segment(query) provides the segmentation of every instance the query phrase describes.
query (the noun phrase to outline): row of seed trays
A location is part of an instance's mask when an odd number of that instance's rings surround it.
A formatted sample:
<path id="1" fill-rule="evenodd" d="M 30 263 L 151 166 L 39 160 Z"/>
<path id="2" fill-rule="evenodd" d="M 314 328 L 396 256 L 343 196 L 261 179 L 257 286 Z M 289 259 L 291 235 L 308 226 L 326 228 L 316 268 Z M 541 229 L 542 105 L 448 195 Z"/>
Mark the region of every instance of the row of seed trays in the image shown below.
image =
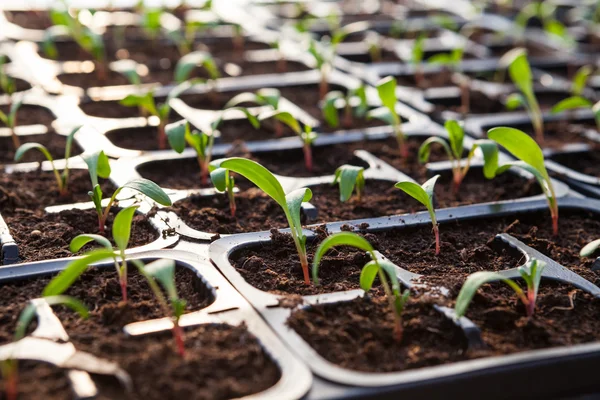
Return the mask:
<path id="1" fill-rule="evenodd" d="M 37 4 L 38 10 L 12 6 L 0 13 L 0 320 L 1 399 L 276 399 L 393 398 L 407 394 L 430 398 L 465 397 L 574 396 L 597 391 L 594 373 L 600 354 L 598 342 L 600 199 L 597 153 L 600 141 L 599 8 L 594 2 L 426 1 L 187 1 L 174 9 L 158 4 L 114 2 L 92 9 L 84 2 Z"/>

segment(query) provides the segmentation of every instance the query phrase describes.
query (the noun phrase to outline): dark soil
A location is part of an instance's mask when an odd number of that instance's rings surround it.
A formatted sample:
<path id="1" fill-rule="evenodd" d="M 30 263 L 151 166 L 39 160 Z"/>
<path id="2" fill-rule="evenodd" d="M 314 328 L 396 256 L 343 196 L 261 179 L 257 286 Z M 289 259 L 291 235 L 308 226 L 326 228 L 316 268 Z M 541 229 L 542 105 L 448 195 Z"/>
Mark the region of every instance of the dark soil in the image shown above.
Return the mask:
<path id="1" fill-rule="evenodd" d="M 37 211 L 21 210 L 5 217 L 5 221 L 9 227 L 12 236 L 19 247 L 19 255 L 21 262 L 28 262 L 58 258 L 70 257 L 74 255 L 69 249 L 70 242 L 76 236 L 82 234 L 100 233 L 98 227 L 98 218 L 94 209 L 82 210 L 73 209 L 62 211 L 58 213 L 46 213 Z M 130 248 L 141 246 L 158 239 L 160 235 L 149 221 L 147 216 L 138 213 L 133 219 L 131 237 L 129 244 Z M 119 209 L 115 208 L 109 214 L 104 235 L 112 241 L 112 222 Z M 85 246 L 83 251 L 88 250 L 93 244 Z"/>
<path id="2" fill-rule="evenodd" d="M 447 69 L 442 69 L 441 71 L 434 73 L 426 73 L 422 74 L 423 80 L 418 82 L 415 75 L 405 75 L 395 76 L 398 86 L 404 86 L 413 87 L 423 89 L 435 87 L 455 86 L 452 80 L 452 72 Z"/>
<path id="3" fill-rule="evenodd" d="M 41 171 L 25 172 L 17 172 L 10 174 L 4 173 L 0 175 L 0 208 L 4 216 L 27 209 L 40 211 L 46 207 L 61 204 L 68 204 L 92 201 L 88 193 L 91 188 L 90 176 L 87 170 L 71 170 L 69 174 L 69 195 L 65 197 L 60 196 L 54 174 L 50 172 Z M 110 193 L 115 189 L 109 181 L 103 180 L 100 185 L 104 193 Z"/>
<path id="4" fill-rule="evenodd" d="M 344 58 L 354 62 L 363 63 L 386 62 L 397 62 L 401 61 L 394 52 L 383 50 L 381 50 L 380 59 L 374 59 L 370 53 L 345 54 L 340 55 Z"/>
<path id="5" fill-rule="evenodd" d="M 131 322 L 163 317 L 162 311 L 142 277 L 130 268 L 128 282 L 129 301 L 126 305 L 120 302 L 121 296 L 118 280 L 112 268 L 102 270 L 92 269 L 85 273 L 67 293 L 84 301 L 90 308 L 90 319 L 83 321 L 71 312 L 58 306 L 55 310 L 76 348 L 116 362 L 130 374 L 133 380 L 134 392 L 126 395 L 118 383 L 110 378 L 94 376 L 101 393 L 98 399 L 162 399 L 166 395 L 170 398 L 224 399 L 243 396 L 262 391 L 275 384 L 281 376 L 277 366 L 265 352 L 255 337 L 248 333 L 243 325 L 236 327 L 225 325 L 201 325 L 186 331 L 185 340 L 187 351 L 185 361 L 175 354 L 171 333 L 134 338 L 125 336 L 121 328 Z M 3 342 L 10 340 L 20 311 L 28 299 L 36 297 L 40 294 L 50 278 L 42 278 L 3 285 L 0 300 L 4 330 L 0 333 Z M 207 307 L 215 298 L 194 272 L 184 268 L 178 268 L 176 274 L 178 294 L 186 300 L 186 312 Z M 46 369 L 37 369 L 23 376 L 22 382 L 28 382 L 25 378 L 35 381 L 45 377 L 44 386 L 53 388 L 52 397 L 43 392 L 33 399 L 71 399 L 71 393 L 56 373 L 49 375 Z M 29 390 L 25 385 L 21 385 L 23 390 Z"/>
<path id="6" fill-rule="evenodd" d="M 106 137 L 115 145 L 122 148 L 127 149 L 146 151 L 150 151 L 159 150 L 158 141 L 158 127 L 154 126 L 146 126 L 144 127 L 128 128 L 113 130 L 106 133 Z M 170 148 L 167 141 L 167 146 L 165 150 L 170 150 Z M 175 116 L 170 116 L 175 120 Z"/>
<path id="7" fill-rule="evenodd" d="M 480 270 L 501 270 L 518 266 L 523 261 L 521 255 L 493 240 L 497 233 L 501 233 L 506 225 L 501 220 L 483 219 L 478 221 L 444 223 L 440 226 L 441 238 L 441 252 L 439 256 L 435 255 L 434 236 L 429 225 L 403 229 L 395 229 L 383 232 L 369 233 L 365 235 L 372 245 L 399 266 L 413 272 L 437 278 L 446 283 L 449 278 L 464 279 L 467 275 Z M 331 292 L 358 288 L 360 271 L 369 258 L 364 252 L 346 249 L 334 249 L 323 258 L 319 271 L 321 283 L 319 287 L 309 286 L 304 283 L 296 250 L 290 235 L 273 233 L 272 242 L 238 250 L 231 257 L 232 264 L 250 284 L 262 290 L 276 293 L 297 294 L 304 295 Z M 308 243 L 308 256 L 310 264 L 319 240 Z M 318 230 L 320 237 L 324 237 L 325 232 Z M 456 289 L 449 284 L 451 290 Z"/>
<path id="8" fill-rule="evenodd" d="M 590 129 L 596 129 L 592 121 L 586 122 L 553 121 L 544 123 L 544 142 L 541 146 L 542 148 L 557 149 L 563 148 L 565 144 L 576 143 L 584 143 L 588 144 L 594 148 L 600 147 L 599 143 L 585 137 L 585 132 Z M 535 138 L 534 130 L 530 124 L 507 124 L 507 126 L 519 129 Z M 485 132 L 494 126 L 486 126 L 481 130 Z"/>
<path id="9" fill-rule="evenodd" d="M 20 135 L 19 138 L 21 144 L 32 142 L 36 142 L 44 145 L 55 159 L 60 159 L 64 158 L 67 137 L 50 132 L 49 133 L 36 135 Z M 15 152 L 11 137 L 2 137 L 0 140 L 0 164 L 10 164 L 17 162 L 14 160 Z M 40 162 L 47 160 L 42 153 L 37 150 L 29 150 L 18 163 L 39 161 Z M 82 152 L 79 146 L 74 142 L 71 151 L 71 156 L 79 155 Z"/>
<path id="10" fill-rule="evenodd" d="M 44 125 L 49 131 L 53 129 L 51 125 L 55 118 L 51 112 L 44 107 L 25 104 L 18 109 L 16 116 L 16 126 L 37 125 Z M 10 109 L 9 105 L 0 105 L 0 110 L 8 115 Z"/>
<path id="11" fill-rule="evenodd" d="M 498 99 L 494 99 L 478 91 L 470 90 L 469 93 L 469 107 L 468 114 L 490 114 L 503 112 L 507 111 L 505 107 Z M 426 98 L 426 100 L 434 104 L 436 112 L 451 111 L 462 114 L 463 112 L 461 97 L 451 97 L 449 98 Z"/>
<path id="12" fill-rule="evenodd" d="M 73 397 L 70 383 L 66 376 L 64 370 L 45 363 L 29 361 L 22 361 L 18 363 L 19 371 L 18 375 L 19 383 L 18 389 L 20 399 L 37 399 L 41 400 L 48 399 L 60 399 L 69 400 Z M 0 391 L 2 395 L 1 399 L 5 399 L 5 385 L 4 380 L 0 379 Z"/>
<path id="13" fill-rule="evenodd" d="M 96 102 L 84 102 L 79 105 L 83 112 L 90 116 L 106 118 L 128 118 L 139 117 L 141 116 L 138 107 L 129 107 L 119 104 L 119 101 L 98 101 Z M 169 116 L 169 122 L 174 122 L 182 119 L 175 110 L 171 109 Z M 157 105 L 163 103 L 165 98 L 157 98 L 156 101 Z"/>
<path id="14" fill-rule="evenodd" d="M 200 169 L 196 158 L 179 159 L 158 161 L 154 161 L 142 164 L 137 168 L 137 172 L 143 177 L 156 183 L 163 188 L 178 189 L 190 189 L 204 187 L 213 187 L 212 182 L 208 181 L 207 185 L 202 185 L 200 174 Z M 173 173 L 175 171 L 178 173 Z"/>
<path id="15" fill-rule="evenodd" d="M 21 92 L 27 90 L 31 88 L 31 85 L 27 82 L 21 79 L 16 78 L 12 78 L 16 86 L 15 87 L 15 92 Z M 5 94 L 5 92 L 1 87 L 0 90 L 0 94 Z"/>
<path id="16" fill-rule="evenodd" d="M 8 21 L 27 29 L 46 29 L 52 26 L 53 24 L 50 17 L 49 12 L 41 10 L 35 11 L 6 11 L 5 15 Z"/>
<path id="17" fill-rule="evenodd" d="M 489 356 L 495 356 L 529 350 L 591 342 L 598 339 L 598 328 L 599 300 L 568 285 L 544 281 L 539 293 L 536 313 L 529 321 L 525 316 L 524 310 L 511 290 L 504 286 L 488 285 L 476 295 L 466 315 L 481 328 L 486 348 L 481 350 L 468 349 L 463 333 L 422 299 L 411 299 L 404 313 L 404 335 L 401 344 L 393 339 L 393 320 L 387 303 L 381 298 L 363 298 L 341 303 L 320 305 L 297 311 L 292 314 L 287 323 L 325 359 L 345 368 L 371 372 L 385 372 L 406 370 Z"/>
<path id="18" fill-rule="evenodd" d="M 559 163 L 578 172 L 596 177 L 600 177 L 600 157 L 594 150 L 589 152 L 565 153 L 552 155 L 550 159 Z"/>
<path id="19" fill-rule="evenodd" d="M 229 120 L 222 122 L 219 127 L 220 137 L 215 141 L 225 143 L 229 143 L 237 141 L 249 141 L 272 140 L 278 138 L 273 121 L 263 121 L 258 129 L 255 129 L 247 119 L 242 119 L 240 120 Z M 283 124 L 280 124 L 281 128 L 281 137 L 288 137 L 296 135 L 291 129 Z"/>

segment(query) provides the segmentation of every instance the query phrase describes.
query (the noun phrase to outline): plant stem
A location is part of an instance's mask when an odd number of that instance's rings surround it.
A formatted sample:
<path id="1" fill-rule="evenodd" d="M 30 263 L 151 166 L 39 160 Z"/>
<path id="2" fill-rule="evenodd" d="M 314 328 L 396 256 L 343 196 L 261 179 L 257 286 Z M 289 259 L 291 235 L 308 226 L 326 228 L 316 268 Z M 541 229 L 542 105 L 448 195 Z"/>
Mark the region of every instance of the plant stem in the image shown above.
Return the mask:
<path id="1" fill-rule="evenodd" d="M 436 247 L 435 254 L 438 255 L 439 255 L 440 251 L 440 243 L 439 228 L 438 224 L 434 222 L 433 229 L 433 230 L 435 237 Z"/>
<path id="2" fill-rule="evenodd" d="M 173 326 L 172 331 L 174 339 L 175 340 L 178 354 L 183 358 L 185 357 L 185 348 L 183 336 L 183 330 L 182 330 L 180 325 L 179 324 L 179 320 L 178 318 L 173 321 Z"/>
<path id="3" fill-rule="evenodd" d="M 6 360 L 2 362 L 2 377 L 6 380 L 5 391 L 7 400 L 17 400 L 18 396 L 18 374 L 17 365 L 15 360 Z"/>
<path id="4" fill-rule="evenodd" d="M 20 139 L 16 133 L 14 127 L 11 127 L 10 129 L 13 146 L 15 150 L 19 148 L 21 144 Z"/>
<path id="5" fill-rule="evenodd" d="M 201 181 L 201 185 L 203 186 L 207 186 L 208 184 L 208 175 L 209 177 L 208 165 L 200 154 L 198 154 L 197 157 L 198 162 L 200 169 Z"/>
<path id="6" fill-rule="evenodd" d="M 166 121 L 161 121 L 157 127 L 158 131 L 158 148 L 162 150 L 166 148 L 166 144 L 167 140 L 165 130 Z"/>
<path id="7" fill-rule="evenodd" d="M 397 314 L 394 300 L 394 296 L 387 282 L 387 280 L 380 266 L 378 269 L 378 276 L 381 282 L 385 292 L 387 300 L 393 314 L 395 323 L 394 326 L 394 338 L 397 342 L 401 342 L 403 334 L 403 329 L 401 316 Z"/>
<path id="8" fill-rule="evenodd" d="M 287 72 L 287 60 L 282 56 L 281 55 L 277 62 L 276 67 L 278 72 Z"/>
<path id="9" fill-rule="evenodd" d="M 470 109 L 470 94 L 468 82 L 468 80 L 465 76 L 465 78 L 461 78 L 460 91 L 461 89 L 461 110 L 463 114 L 465 114 L 469 113 Z"/>
<path id="10" fill-rule="evenodd" d="M 526 305 L 525 303 L 527 316 L 529 317 L 533 316 L 535 309 L 535 296 L 533 288 L 528 288 L 527 297 L 527 301 Z"/>
<path id="11" fill-rule="evenodd" d="M 234 194 L 233 189 L 233 187 L 227 189 L 229 202 L 231 215 L 233 217 L 235 217 L 236 211 L 236 206 Z"/>
<path id="12" fill-rule="evenodd" d="M 119 271 L 119 278 L 122 296 L 122 301 L 126 304 L 128 300 L 127 291 L 127 264 L 124 257 L 124 255 L 122 252 L 121 257 L 123 258 L 122 265 Z"/>
<path id="13" fill-rule="evenodd" d="M 349 99 L 347 99 L 344 114 L 344 119 L 343 124 L 345 128 L 351 128 L 353 124 L 352 106 L 351 105 L 349 101 Z"/>
<path id="14" fill-rule="evenodd" d="M 290 227 L 290 231 L 296 247 L 299 257 L 304 278 L 305 284 L 310 285 L 311 283 L 309 272 L 309 266 L 305 248 L 301 245 L 300 239 L 293 222 L 291 217 L 289 215 L 286 211 L 286 216 Z M 302 234 L 302 232 L 299 233 Z"/>
<path id="15" fill-rule="evenodd" d="M 308 171 L 312 172 L 313 168 L 312 152 L 312 148 L 310 143 L 305 143 L 303 147 L 304 153 L 305 166 Z"/>
<path id="16" fill-rule="evenodd" d="M 95 67 L 97 72 L 97 76 L 100 81 L 106 81 L 107 79 L 107 72 L 106 63 L 102 61 L 96 59 L 95 63 Z"/>
<path id="17" fill-rule="evenodd" d="M 319 85 L 319 96 L 320 100 L 323 100 L 326 96 L 329 90 L 329 84 L 328 86 L 327 76 L 325 72 L 321 71 L 321 79 Z"/>
<path id="18" fill-rule="evenodd" d="M 282 123 L 278 120 L 274 120 L 274 125 L 276 137 L 282 137 L 283 135 L 283 127 Z"/>
<path id="19" fill-rule="evenodd" d="M 408 149 L 405 142 L 405 138 L 403 132 L 402 132 L 399 124 L 395 124 L 394 127 L 395 135 L 400 151 L 401 158 L 405 160 L 405 162 L 408 158 Z"/>
<path id="20" fill-rule="evenodd" d="M 461 173 L 460 167 L 459 169 L 453 169 L 453 184 L 452 188 L 453 194 L 456 198 L 460 192 L 460 188 L 462 181 L 464 177 Z"/>

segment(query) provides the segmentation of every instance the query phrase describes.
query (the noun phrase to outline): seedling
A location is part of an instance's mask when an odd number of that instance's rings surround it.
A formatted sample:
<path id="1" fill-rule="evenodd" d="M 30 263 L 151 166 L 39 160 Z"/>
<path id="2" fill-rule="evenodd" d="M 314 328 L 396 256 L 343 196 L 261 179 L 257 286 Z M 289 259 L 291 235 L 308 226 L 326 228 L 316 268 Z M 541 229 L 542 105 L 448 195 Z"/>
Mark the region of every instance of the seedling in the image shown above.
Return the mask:
<path id="1" fill-rule="evenodd" d="M 107 79 L 107 72 L 105 48 L 102 35 L 98 34 L 80 22 L 78 14 L 72 16 L 68 10 L 58 10 L 54 9 L 50 11 L 50 16 L 54 25 L 46 30 L 44 37 L 43 46 L 44 51 L 47 56 L 53 59 L 57 59 L 58 53 L 55 42 L 55 37 L 57 34 L 65 34 L 70 37 L 77 43 L 79 47 L 92 56 L 95 60 L 95 65 L 98 79 L 103 80 Z"/>
<path id="2" fill-rule="evenodd" d="M 0 367 L 1 375 L 5 381 L 5 392 L 7 400 L 17 400 L 18 396 L 18 361 L 15 359 L 8 359 L 0 362 Z M 25 337 L 29 326 L 38 315 L 36 305 L 30 301 L 19 316 L 16 327 L 13 341 L 17 342 Z M 63 295 L 59 296 L 53 296 L 45 297 L 44 300 L 49 306 L 62 305 L 67 307 L 78 313 L 84 319 L 88 319 L 89 312 L 86 306 L 78 300 L 72 297 Z"/>
<path id="3" fill-rule="evenodd" d="M 422 64 L 424 56 L 424 41 L 426 37 L 425 33 L 421 33 L 415 40 L 412 50 L 411 58 L 411 62 L 415 69 L 415 77 L 416 83 L 418 87 L 424 87 L 424 81 L 423 66 Z"/>
<path id="4" fill-rule="evenodd" d="M 159 259 L 145 266 L 138 260 L 133 260 L 139 270 L 146 278 L 155 296 L 161 305 L 163 311 L 166 315 L 170 315 L 173 323 L 172 333 L 175 341 L 178 354 L 182 357 L 185 357 L 185 348 L 183 334 L 179 321 L 185 310 L 186 302 L 178 296 L 175 280 L 175 261 L 167 259 Z M 170 308 L 162 292 L 156 283 L 157 280 L 165 290 L 171 304 Z"/>
<path id="5" fill-rule="evenodd" d="M 67 136 L 64 156 L 65 162 L 65 167 L 61 174 L 55 166 L 54 160 L 48 149 L 44 145 L 37 143 L 26 143 L 18 148 L 15 154 L 15 161 L 19 161 L 28 150 L 36 149 L 42 153 L 50 163 L 55 177 L 60 196 L 65 197 L 67 196 L 69 192 L 68 188 L 69 174 L 69 159 L 71 154 L 72 144 L 74 136 L 79 130 L 82 127 L 77 127 L 71 131 L 71 133 Z"/>
<path id="6" fill-rule="evenodd" d="M 447 53 L 442 53 L 434 55 L 427 60 L 428 63 L 441 65 L 446 67 L 451 71 L 456 72 L 458 69 L 463 59 L 464 53 L 464 47 L 458 47 Z M 470 92 L 469 90 L 470 80 L 468 76 L 464 74 L 454 74 L 454 79 L 459 81 L 457 82 L 461 92 L 461 108 L 463 114 L 467 114 L 470 109 Z"/>
<path id="7" fill-rule="evenodd" d="M 355 188 L 356 192 L 357 201 L 361 203 L 362 195 L 365 185 L 364 172 L 364 168 L 350 165 L 342 165 L 336 170 L 333 184 L 338 184 L 340 191 L 340 201 L 345 202 L 350 198 Z"/>
<path id="8" fill-rule="evenodd" d="M 219 79 L 221 75 L 214 59 L 208 52 L 202 51 L 196 51 L 185 55 L 177 62 L 174 73 L 174 78 L 176 83 L 180 84 L 188 80 L 193 69 L 199 66 L 203 67 L 207 72 L 211 80 Z"/>
<path id="9" fill-rule="evenodd" d="M 366 43 L 370 57 L 372 62 L 382 62 L 382 41 L 381 37 L 377 32 L 373 31 L 368 31 L 365 36 L 364 42 Z"/>
<path id="10" fill-rule="evenodd" d="M 571 92 L 572 96 L 562 100 L 552 107 L 551 113 L 557 113 L 568 110 L 583 108 L 592 109 L 594 104 L 582 96 L 588 77 L 593 71 L 592 67 L 587 65 L 580 68 L 574 76 L 571 88 Z M 600 126 L 600 121 L 597 117 L 597 125 Z"/>
<path id="11" fill-rule="evenodd" d="M 233 111 L 242 111 L 255 129 L 259 128 L 260 124 L 257 118 L 253 115 L 246 108 L 236 107 L 223 110 L 215 120 L 210 124 L 210 128 L 203 132 L 195 130 L 191 130 L 188 122 L 186 120 L 183 124 L 179 124 L 167 130 L 167 136 L 171 147 L 178 153 L 182 153 L 187 145 L 195 150 L 201 173 L 201 181 L 204 186 L 208 184 L 209 165 L 211 161 L 215 137 L 218 132 L 218 127 L 221 123 L 226 112 Z"/>
<path id="12" fill-rule="evenodd" d="M 15 80 L 8 75 L 5 70 L 6 60 L 6 56 L 0 54 L 0 89 L 7 95 L 12 96 L 16 90 L 16 85 Z"/>
<path id="13" fill-rule="evenodd" d="M 310 286 L 310 280 L 308 268 L 308 262 L 306 250 L 306 237 L 303 232 L 300 218 L 301 206 L 302 202 L 308 202 L 312 197 L 311 189 L 305 188 L 296 189 L 286 195 L 280 183 L 274 175 L 267 169 L 261 165 L 253 161 L 242 158 L 229 158 L 221 161 L 220 167 L 233 172 L 240 174 L 253 183 L 274 200 L 283 210 L 287 219 L 294 242 L 299 256 L 304 278 L 306 284 Z"/>
<path id="14" fill-rule="evenodd" d="M 92 185 L 92 189 L 88 194 L 91 198 L 94 204 L 98 217 L 98 228 L 100 233 L 104 233 L 106 221 L 112 206 L 115 204 L 117 195 L 124 189 L 131 189 L 140 192 L 160 204 L 167 206 L 171 205 L 171 201 L 168 195 L 157 185 L 153 182 L 147 179 L 141 178 L 131 180 L 115 190 L 104 209 L 102 207 L 103 193 L 97 178 L 99 177 L 107 179 L 110 175 L 111 171 L 107 156 L 102 152 L 82 156 L 87 165 Z"/>
<path id="15" fill-rule="evenodd" d="M 161 19 L 163 14 L 163 10 L 159 8 L 151 8 L 145 7 L 144 3 L 140 2 L 141 11 L 141 15 L 140 24 L 142 29 L 145 33 L 152 41 L 156 41 L 160 34 L 162 28 Z"/>
<path id="16" fill-rule="evenodd" d="M 513 58 L 508 67 L 510 77 L 521 93 L 514 93 L 508 96 L 506 103 L 506 107 L 511 110 L 522 106 L 526 108 L 529 114 L 535 132 L 536 138 L 539 143 L 543 143 L 544 139 L 543 124 L 542 114 L 534 92 L 532 75 L 525 49 L 516 49 L 512 55 Z"/>
<path id="17" fill-rule="evenodd" d="M 343 125 L 346 129 L 353 126 L 353 117 L 363 118 L 366 114 L 368 110 L 365 87 L 362 85 L 354 89 L 349 89 L 345 95 L 342 91 L 332 91 L 327 94 L 322 104 L 322 111 L 325 119 L 330 127 L 337 128 L 339 125 L 338 109 L 340 105 L 344 108 Z"/>
<path id="18" fill-rule="evenodd" d="M 484 271 L 475 272 L 469 276 L 463 285 L 456 300 L 455 309 L 455 317 L 458 318 L 464 316 L 477 290 L 484 284 L 496 281 L 500 281 L 508 285 L 515 293 L 525 307 L 527 317 L 531 318 L 534 314 L 539 287 L 542 275 L 546 265 L 543 261 L 533 258 L 524 265 L 519 267 L 518 272 L 527 285 L 526 294 L 522 289 L 515 281 L 511 280 L 496 272 Z"/>
<path id="19" fill-rule="evenodd" d="M 580 96 L 582 95 L 589 77 L 593 72 L 593 68 L 589 65 L 584 65 L 578 69 L 573 78 L 573 81 L 571 87 L 571 92 L 573 96 Z"/>
<path id="20" fill-rule="evenodd" d="M 463 143 L 465 134 L 460 124 L 454 120 L 450 120 L 445 123 L 445 128 L 448 133 L 448 144 L 445 139 L 435 136 L 428 138 L 421 146 L 419 150 L 419 161 L 424 164 L 429 160 L 431 146 L 434 144 L 440 144 L 445 151 L 452 165 L 453 181 L 453 192 L 456 196 L 460 191 L 460 186 L 470 168 L 472 159 L 475 154 L 477 148 L 481 149 L 485 159 L 493 158 L 489 162 L 485 163 L 483 171 L 486 178 L 490 179 L 494 177 L 495 167 L 497 165 L 498 151 L 496 144 L 489 140 L 475 140 L 466 160 L 464 167 L 461 163 L 462 156 L 464 149 Z"/>
<path id="21" fill-rule="evenodd" d="M 318 135 L 312 131 L 312 127 L 308 125 L 304 125 L 304 130 L 301 129 L 300 124 L 297 119 L 288 112 L 275 110 L 269 110 L 262 113 L 258 117 L 261 122 L 272 118 L 283 123 L 292 129 L 298 136 L 302 140 L 305 166 L 308 171 L 313 171 L 312 144 L 316 139 Z"/>
<path id="22" fill-rule="evenodd" d="M 371 261 L 364 265 L 360 277 L 360 287 L 366 292 L 370 291 L 377 276 L 380 280 L 390 307 L 394 317 L 394 337 L 397 342 L 402 341 L 403 331 L 402 315 L 410 294 L 408 289 L 401 293 L 399 282 L 396 273 L 396 267 L 391 262 L 378 258 L 373 247 L 366 239 L 352 232 L 339 232 L 328 237 L 322 241 L 315 253 L 312 268 L 312 278 L 315 285 L 319 286 L 318 272 L 320 261 L 327 251 L 336 246 L 350 246 L 368 252 L 371 257 Z"/>
<path id="23" fill-rule="evenodd" d="M 440 246 L 439 227 L 436 219 L 435 210 L 433 204 L 433 198 L 435 185 L 440 175 L 436 175 L 427 181 L 422 185 L 408 181 L 399 182 L 394 186 L 401 190 L 418 201 L 426 207 L 429 213 L 433 227 L 433 230 L 435 238 L 435 254 L 439 256 L 440 250 Z"/>
<path id="24" fill-rule="evenodd" d="M 552 38 L 558 39 L 564 44 L 570 47 L 574 46 L 575 42 L 569 33 L 567 28 L 559 21 L 555 18 L 556 10 L 556 5 L 546 2 L 541 1 L 539 2 L 533 2 L 523 7 L 515 19 L 515 24 L 519 28 L 521 36 L 524 37 L 527 26 L 530 19 L 535 18 L 539 19 L 543 26 L 543 29 L 546 34 Z"/>
<path id="25" fill-rule="evenodd" d="M 50 281 L 44 290 L 43 295 L 48 296 L 60 295 L 66 291 L 90 265 L 108 259 L 112 259 L 118 276 L 121 289 L 122 301 L 127 303 L 127 257 L 125 251 L 127 248 L 130 240 L 132 220 L 138 206 L 132 206 L 121 210 L 116 216 L 113 222 L 112 231 L 113 239 L 116 244 L 116 248 L 114 248 L 110 241 L 104 236 L 95 234 L 85 234 L 79 235 L 72 239 L 70 246 L 70 251 L 74 253 L 78 252 L 87 244 L 91 242 L 95 242 L 101 246 L 101 248 L 92 250 L 69 263 L 66 268 Z"/>
<path id="26" fill-rule="evenodd" d="M 22 104 L 22 99 L 12 102 L 10 106 L 9 113 L 7 114 L 0 110 L 0 119 L 5 126 L 10 130 L 11 134 L 12 143 L 15 150 L 20 147 L 20 140 L 15 130 L 16 125 L 17 121 L 17 113 Z"/>
<path id="27" fill-rule="evenodd" d="M 400 151 L 401 156 L 405 161 L 408 157 L 408 150 L 405 143 L 405 136 L 401 127 L 402 121 L 396 110 L 397 99 L 396 94 L 396 88 L 397 84 L 395 78 L 388 76 L 377 83 L 377 89 L 379 97 L 383 106 L 370 111 L 366 114 L 368 118 L 377 118 L 387 123 L 393 127 L 394 132 Z"/>
<path id="28" fill-rule="evenodd" d="M 600 246 L 600 239 L 596 239 L 583 247 L 580 252 L 580 257 L 593 257 L 596 252 Z"/>
<path id="29" fill-rule="evenodd" d="M 274 110 L 278 111 L 279 109 L 281 94 L 279 90 L 274 88 L 265 88 L 257 90 L 255 93 L 249 92 L 244 92 L 237 95 L 232 98 L 226 103 L 225 108 L 237 107 L 239 104 L 248 103 L 254 103 L 260 106 L 269 106 Z M 276 137 L 281 137 L 283 134 L 283 126 L 279 120 L 275 118 L 274 124 Z"/>
<path id="30" fill-rule="evenodd" d="M 229 173 L 229 170 L 221 167 L 221 164 L 224 159 L 212 161 L 209 165 L 210 176 L 213 183 L 216 189 L 221 192 L 226 192 L 228 197 L 230 208 L 231 217 L 235 217 L 236 211 L 236 205 L 234 193 L 235 181 L 234 177 Z"/>
<path id="31" fill-rule="evenodd" d="M 176 98 L 193 85 L 197 81 L 191 80 L 193 81 L 186 81 L 179 84 L 170 91 L 164 103 L 157 105 L 155 99 L 153 92 L 150 91 L 143 94 L 131 94 L 127 96 L 119 102 L 122 105 L 129 107 L 137 107 L 144 110 L 150 114 L 158 118 L 159 122 L 157 129 L 158 134 L 157 137 L 158 145 L 159 149 L 165 149 L 167 140 L 165 129 L 168 122 L 171 109 L 170 102 L 171 100 Z"/>
<path id="32" fill-rule="evenodd" d="M 551 214 L 552 219 L 553 235 L 558 236 L 558 219 L 559 215 L 557 199 L 553 185 L 544 163 L 544 156 L 538 144 L 528 135 L 520 130 L 508 127 L 493 128 L 488 131 L 488 137 L 503 147 L 520 161 L 508 163 L 499 167 L 495 168 L 494 176 L 502 173 L 514 166 L 521 168 L 533 174 L 539 183 L 547 200 Z M 490 165 L 486 168 L 494 168 L 496 165 Z M 493 162 L 492 159 L 487 162 Z"/>

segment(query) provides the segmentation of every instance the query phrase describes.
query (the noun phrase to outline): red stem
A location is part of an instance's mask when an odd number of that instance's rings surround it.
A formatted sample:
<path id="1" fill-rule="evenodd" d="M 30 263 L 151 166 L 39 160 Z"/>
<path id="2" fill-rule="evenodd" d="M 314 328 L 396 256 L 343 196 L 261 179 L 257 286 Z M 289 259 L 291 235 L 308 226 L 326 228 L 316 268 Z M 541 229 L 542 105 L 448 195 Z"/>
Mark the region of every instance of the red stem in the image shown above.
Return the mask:
<path id="1" fill-rule="evenodd" d="M 158 148 L 162 150 L 166 148 L 167 138 L 166 139 L 165 128 L 165 124 L 161 121 L 157 128 L 158 130 Z"/>
<path id="2" fill-rule="evenodd" d="M 312 153 L 312 149 L 310 144 L 305 144 L 304 147 L 304 157 L 306 169 L 311 172 L 312 172 L 313 168 Z"/>
<path id="3" fill-rule="evenodd" d="M 128 299 L 127 292 L 127 280 L 126 273 L 123 273 L 120 277 L 120 284 L 122 296 L 122 301 L 125 303 L 127 303 Z"/>
<path id="4" fill-rule="evenodd" d="M 319 90 L 320 100 L 322 100 L 326 97 L 328 90 L 328 81 L 327 81 L 325 76 L 323 74 L 319 85 Z"/>
<path id="5" fill-rule="evenodd" d="M 11 365 L 9 374 L 6 377 L 6 387 L 5 392 L 8 400 L 17 400 L 18 396 L 18 374 L 15 368 L 14 369 Z"/>
<path id="6" fill-rule="evenodd" d="M 556 210 L 556 211 L 552 213 L 552 218 L 553 234 L 554 236 L 558 236 L 558 210 Z"/>
<path id="7" fill-rule="evenodd" d="M 99 215 L 98 224 L 99 232 L 103 234 L 104 232 L 105 234 L 105 226 L 104 222 L 105 222 L 101 215 L 100 217 Z"/>
<path id="8" fill-rule="evenodd" d="M 183 336 L 183 331 L 180 326 L 178 322 L 174 322 L 174 325 L 172 329 L 173 336 L 176 343 L 177 351 L 179 355 L 183 358 L 185 357 L 185 348 Z"/>
<path id="9" fill-rule="evenodd" d="M 453 192 L 454 196 L 457 196 L 458 195 L 460 191 L 460 187 L 462 182 L 463 177 L 460 175 L 460 171 L 456 171 L 456 169 L 453 174 Z"/>
<path id="10" fill-rule="evenodd" d="M 399 319 L 398 319 L 395 324 L 394 329 L 393 336 L 394 334 L 394 340 L 399 343 L 402 341 L 403 335 L 403 330 L 402 321 Z"/>
<path id="11" fill-rule="evenodd" d="M 527 297 L 526 312 L 528 317 L 529 317 L 533 316 L 535 308 L 535 300 L 533 288 L 528 288 Z"/>
<path id="12" fill-rule="evenodd" d="M 434 235 L 435 233 L 436 249 L 436 255 L 439 255 L 440 251 L 440 242 L 439 229 L 437 224 L 433 227 Z"/>

